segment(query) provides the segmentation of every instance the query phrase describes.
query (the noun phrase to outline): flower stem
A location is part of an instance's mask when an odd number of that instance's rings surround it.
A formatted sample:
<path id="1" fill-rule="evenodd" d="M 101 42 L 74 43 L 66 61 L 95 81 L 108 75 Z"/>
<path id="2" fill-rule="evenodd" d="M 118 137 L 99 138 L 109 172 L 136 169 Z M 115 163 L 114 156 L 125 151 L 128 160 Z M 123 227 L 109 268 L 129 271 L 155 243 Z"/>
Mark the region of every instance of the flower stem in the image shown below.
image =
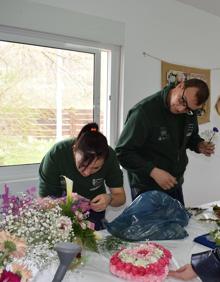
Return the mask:
<path id="1" fill-rule="evenodd" d="M 8 258 L 9 256 L 9 252 L 10 251 L 6 250 L 5 251 L 0 258 L 0 267 L 1 265 L 4 266 L 4 260 Z"/>
<path id="2" fill-rule="evenodd" d="M 208 143 L 211 143 L 211 141 L 213 138 L 215 134 L 215 133 L 214 131 L 212 135 L 208 141 Z"/>

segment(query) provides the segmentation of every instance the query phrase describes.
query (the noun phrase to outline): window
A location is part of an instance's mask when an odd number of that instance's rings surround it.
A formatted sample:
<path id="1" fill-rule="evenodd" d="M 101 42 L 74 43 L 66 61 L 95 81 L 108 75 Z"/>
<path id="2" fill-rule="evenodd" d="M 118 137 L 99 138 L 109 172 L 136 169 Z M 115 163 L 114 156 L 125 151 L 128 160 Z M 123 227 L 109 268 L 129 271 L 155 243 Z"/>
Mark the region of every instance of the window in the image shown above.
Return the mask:
<path id="1" fill-rule="evenodd" d="M 114 46 L 103 46 L 66 37 L 14 29 L 0 27 L 0 140 L 1 144 L 0 153 L 0 168 L 9 166 L 39 163 L 44 155 L 55 142 L 68 137 L 77 135 L 82 126 L 88 122 L 95 121 L 99 123 L 100 129 L 108 138 L 110 144 L 113 144 L 117 136 L 117 118 L 118 110 L 116 106 L 117 100 L 119 69 L 119 48 Z"/>
<path id="2" fill-rule="evenodd" d="M 109 105 L 108 72 L 109 60 L 111 56 L 111 51 L 101 49 L 85 48 L 75 46 L 71 50 L 5 41 L 0 41 L 0 83 L 1 87 L 0 98 L 0 140 L 1 144 L 0 161 L 0 166 L 22 164 L 39 163 L 43 156 L 56 141 L 72 136 L 76 136 L 83 125 L 94 120 L 99 123 L 101 131 L 108 136 Z"/>

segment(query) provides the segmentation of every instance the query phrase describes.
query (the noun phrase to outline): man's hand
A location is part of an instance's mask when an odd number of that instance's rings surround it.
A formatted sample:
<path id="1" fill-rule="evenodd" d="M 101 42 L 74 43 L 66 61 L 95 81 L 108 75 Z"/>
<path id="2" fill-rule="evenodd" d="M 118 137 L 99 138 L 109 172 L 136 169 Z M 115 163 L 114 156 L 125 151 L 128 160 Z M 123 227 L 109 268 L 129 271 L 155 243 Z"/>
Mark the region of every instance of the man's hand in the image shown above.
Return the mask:
<path id="1" fill-rule="evenodd" d="M 175 271 L 169 271 L 168 277 L 173 277 L 179 279 L 183 279 L 181 280 L 187 281 L 197 277 L 197 275 L 194 271 L 191 265 L 190 264 L 186 264 L 188 265 L 185 265 Z"/>
<path id="2" fill-rule="evenodd" d="M 106 194 L 101 194 L 96 196 L 96 197 L 92 199 L 90 203 L 91 209 L 97 212 L 100 212 L 106 210 L 107 206 L 108 206 L 111 200 L 111 196 L 110 195 L 105 193 Z"/>
<path id="3" fill-rule="evenodd" d="M 150 174 L 150 175 L 157 183 L 162 189 L 167 190 L 168 190 L 174 187 L 177 183 L 177 182 L 176 178 L 166 171 L 155 167 L 156 168 L 153 168 Z"/>
<path id="4" fill-rule="evenodd" d="M 203 141 L 199 143 L 198 146 L 198 151 L 206 156 L 212 156 L 210 155 L 214 154 L 215 146 L 213 143 L 205 142 L 207 141 Z"/>

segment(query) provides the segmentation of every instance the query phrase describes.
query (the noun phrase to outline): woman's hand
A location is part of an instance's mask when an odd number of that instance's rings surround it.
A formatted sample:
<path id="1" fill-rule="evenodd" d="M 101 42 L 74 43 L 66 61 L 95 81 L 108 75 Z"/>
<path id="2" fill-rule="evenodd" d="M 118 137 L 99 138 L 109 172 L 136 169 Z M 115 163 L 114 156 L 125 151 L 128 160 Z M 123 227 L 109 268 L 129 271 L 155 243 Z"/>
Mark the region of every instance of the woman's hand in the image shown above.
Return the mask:
<path id="1" fill-rule="evenodd" d="M 191 265 L 192 264 L 189 264 L 185 265 L 175 271 L 169 271 L 169 272 L 168 276 L 173 277 L 179 279 L 183 279 L 181 280 L 187 281 L 197 277 L 197 275 L 194 271 Z"/>
<path id="2" fill-rule="evenodd" d="M 117 187 L 113 188 L 109 188 L 110 192 L 110 194 L 105 193 L 98 195 L 94 198 L 92 199 L 90 203 L 91 209 L 97 212 L 103 211 L 108 207 L 106 206 L 110 205 L 114 207 L 118 207 L 124 204 L 126 200 L 126 197 L 125 192 L 123 187 Z"/>
<path id="3" fill-rule="evenodd" d="M 104 194 L 97 195 L 96 197 L 92 199 L 90 203 L 91 209 L 97 212 L 100 212 L 106 210 L 107 207 L 111 201 L 112 198 L 110 194 L 108 194 L 104 193 Z"/>

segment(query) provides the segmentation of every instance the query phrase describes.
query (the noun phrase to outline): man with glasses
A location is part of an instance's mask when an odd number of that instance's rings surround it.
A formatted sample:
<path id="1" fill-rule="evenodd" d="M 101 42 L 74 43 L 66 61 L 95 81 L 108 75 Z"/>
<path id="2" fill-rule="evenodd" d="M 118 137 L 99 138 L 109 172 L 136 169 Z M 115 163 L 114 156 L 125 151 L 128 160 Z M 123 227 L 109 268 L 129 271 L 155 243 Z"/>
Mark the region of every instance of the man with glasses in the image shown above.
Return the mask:
<path id="1" fill-rule="evenodd" d="M 214 143 L 205 142 L 198 134 L 198 127 L 197 116 L 204 114 L 204 106 L 209 96 L 209 90 L 207 84 L 203 81 L 199 79 L 189 79 L 176 85 L 172 84 L 168 85 L 160 91 L 144 99 L 134 106 L 129 112 L 122 132 L 116 147 L 116 153 L 121 164 L 127 171 L 131 189 L 132 199 L 136 198 L 140 193 L 150 190 L 159 190 L 168 194 L 172 197 L 178 200 L 184 205 L 184 201 L 182 189 L 183 177 L 188 161 L 186 150 L 188 149 L 209 156 L 214 153 Z"/>

